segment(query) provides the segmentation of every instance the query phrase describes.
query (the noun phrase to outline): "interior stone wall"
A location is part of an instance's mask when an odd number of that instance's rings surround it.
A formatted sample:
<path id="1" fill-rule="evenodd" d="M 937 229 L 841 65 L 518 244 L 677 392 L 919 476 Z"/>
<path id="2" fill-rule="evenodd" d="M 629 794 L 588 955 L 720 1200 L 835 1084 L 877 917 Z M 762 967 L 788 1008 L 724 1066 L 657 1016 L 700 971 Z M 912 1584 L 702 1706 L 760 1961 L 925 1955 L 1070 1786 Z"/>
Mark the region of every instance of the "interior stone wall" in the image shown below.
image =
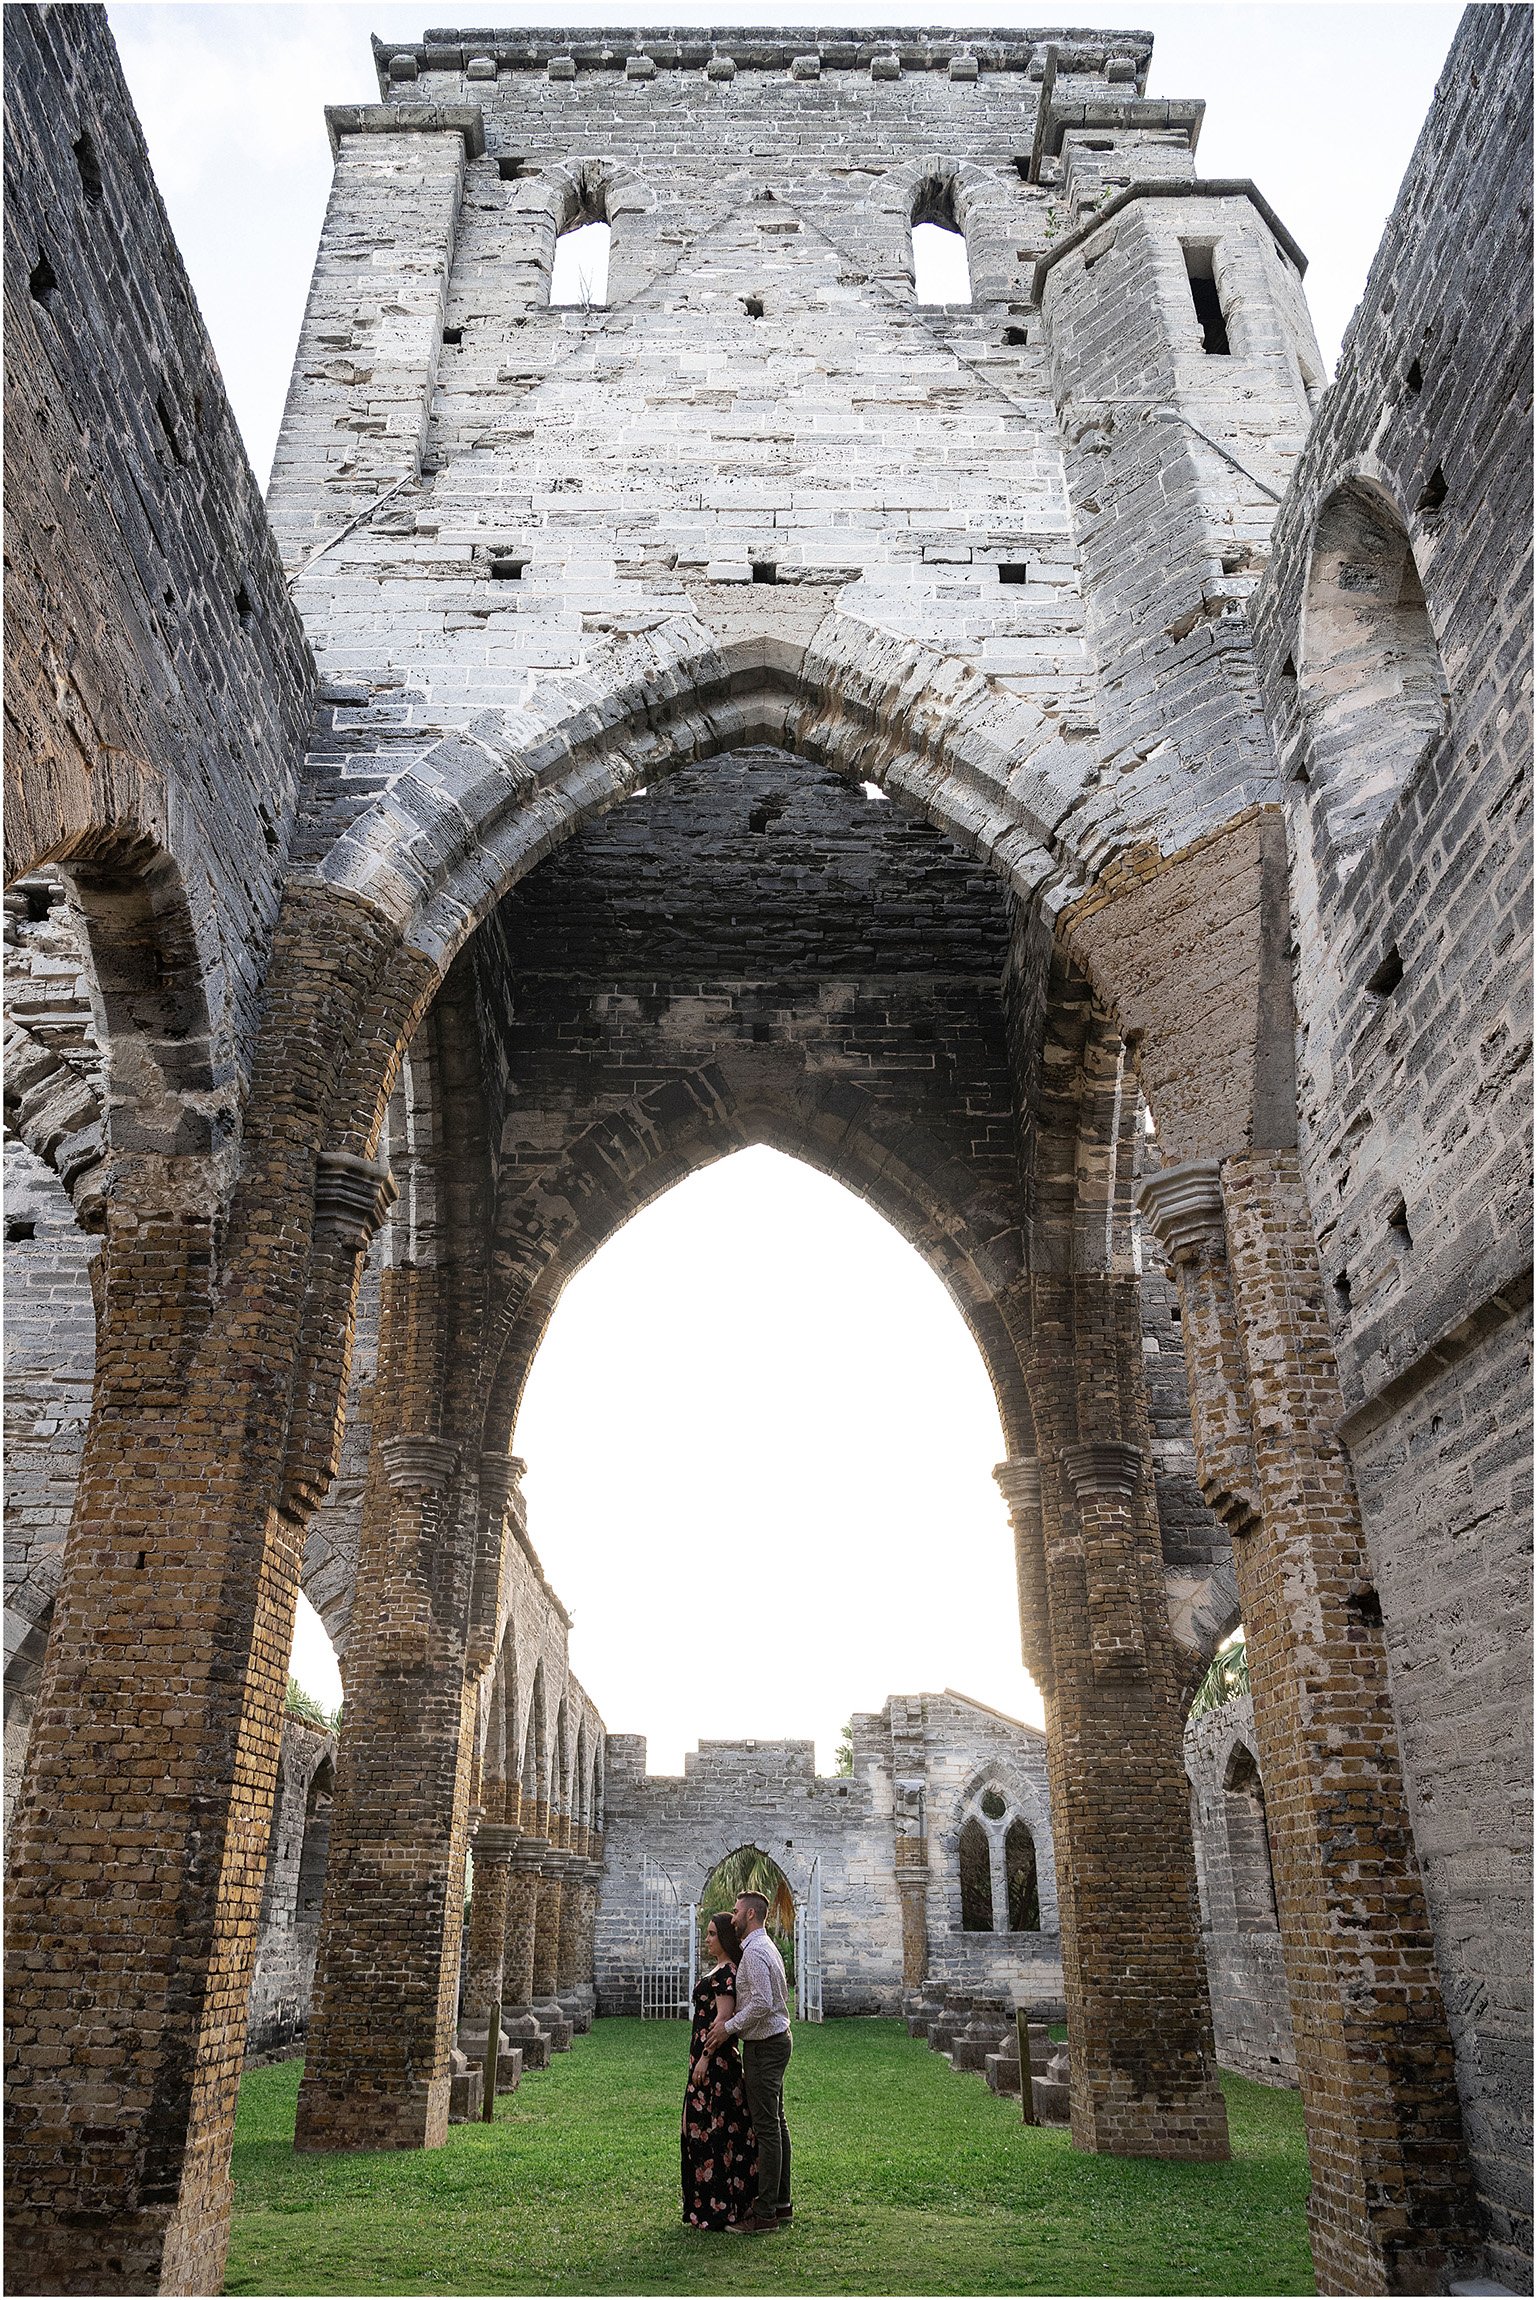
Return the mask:
<path id="1" fill-rule="evenodd" d="M 1525 9 L 1468 10 L 1274 537 L 1272 564 L 1254 604 L 1256 644 L 1286 781 L 1302 1151 L 1344 1394 L 1345 1421 L 1386 1632 L 1394 1705 L 1470 2140 L 1503 2274 L 1530 2277 L 1530 1548 L 1531 286 L 1528 236 L 1531 20 Z M 1379 530 L 1410 556 L 1446 681 L 1444 730 L 1378 773 L 1375 797 L 1347 831 L 1320 770 L 1306 603 L 1325 510 L 1349 484 L 1372 488 Z M 1378 682 L 1377 720 L 1402 708 L 1394 671 L 1366 648 L 1355 677 Z M 1362 561 L 1363 596 L 1387 580 Z"/>

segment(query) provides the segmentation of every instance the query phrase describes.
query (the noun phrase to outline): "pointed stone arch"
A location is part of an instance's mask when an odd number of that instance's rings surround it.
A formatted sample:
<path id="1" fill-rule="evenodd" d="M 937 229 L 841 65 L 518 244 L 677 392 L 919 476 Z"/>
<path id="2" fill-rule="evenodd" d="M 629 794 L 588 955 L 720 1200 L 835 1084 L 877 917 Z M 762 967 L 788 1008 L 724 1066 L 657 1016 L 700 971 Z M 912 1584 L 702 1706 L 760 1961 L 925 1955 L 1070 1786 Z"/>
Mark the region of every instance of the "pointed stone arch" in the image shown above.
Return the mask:
<path id="1" fill-rule="evenodd" d="M 684 1094 L 672 1082 L 595 1118 L 542 1187 L 514 1251 L 503 1241 L 498 1267 L 507 1289 L 487 1410 L 486 1446 L 510 1445 L 524 1383 L 564 1286 L 631 1216 L 701 1169 L 742 1148 L 762 1144 L 797 1158 L 864 1199 L 912 1245 L 944 1284 L 983 1357 L 1006 1433 L 1017 1432 L 1027 1448 L 1033 1427 L 1015 1327 L 1024 1312 L 1018 1236 L 969 1225 L 960 1192 L 948 1198 L 930 1177 L 904 1167 L 899 1146 L 866 1127 L 859 1099 L 834 1085 L 786 1072 L 784 1099 L 769 1101 L 758 1084 L 738 1099 L 727 1065 L 688 1080 Z"/>

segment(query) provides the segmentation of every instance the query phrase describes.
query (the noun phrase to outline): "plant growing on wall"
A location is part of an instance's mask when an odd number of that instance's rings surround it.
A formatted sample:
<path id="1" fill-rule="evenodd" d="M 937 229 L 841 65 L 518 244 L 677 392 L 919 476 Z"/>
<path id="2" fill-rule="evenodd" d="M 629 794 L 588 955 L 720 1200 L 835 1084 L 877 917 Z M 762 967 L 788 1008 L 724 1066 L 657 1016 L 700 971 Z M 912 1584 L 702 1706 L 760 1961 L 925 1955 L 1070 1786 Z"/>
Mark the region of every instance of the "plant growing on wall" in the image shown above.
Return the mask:
<path id="1" fill-rule="evenodd" d="M 340 1705 L 334 1712 L 326 1709 L 316 1698 L 305 1690 L 294 1677 L 289 1676 L 284 1706 L 285 1714 L 313 1730 L 333 1735 L 339 1731 L 342 1711 Z"/>
<path id="2" fill-rule="evenodd" d="M 1192 1700 L 1189 1716 L 1195 1718 L 1251 1691 L 1245 1643 L 1241 1635 L 1225 1646 L 1215 1655 Z"/>

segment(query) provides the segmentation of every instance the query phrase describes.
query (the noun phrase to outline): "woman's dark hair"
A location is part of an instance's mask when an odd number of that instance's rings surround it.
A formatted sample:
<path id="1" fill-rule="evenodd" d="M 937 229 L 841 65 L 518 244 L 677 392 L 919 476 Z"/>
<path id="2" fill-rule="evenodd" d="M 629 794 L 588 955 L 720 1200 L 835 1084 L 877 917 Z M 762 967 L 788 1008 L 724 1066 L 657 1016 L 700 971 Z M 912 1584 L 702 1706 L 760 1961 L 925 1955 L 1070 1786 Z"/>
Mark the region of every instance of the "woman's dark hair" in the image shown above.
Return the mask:
<path id="1" fill-rule="evenodd" d="M 741 1953 L 741 1941 L 732 1915 L 727 1912 L 717 1912 L 709 1920 L 714 1926 L 719 1943 L 727 1960 L 734 1964 L 739 1961 Z"/>

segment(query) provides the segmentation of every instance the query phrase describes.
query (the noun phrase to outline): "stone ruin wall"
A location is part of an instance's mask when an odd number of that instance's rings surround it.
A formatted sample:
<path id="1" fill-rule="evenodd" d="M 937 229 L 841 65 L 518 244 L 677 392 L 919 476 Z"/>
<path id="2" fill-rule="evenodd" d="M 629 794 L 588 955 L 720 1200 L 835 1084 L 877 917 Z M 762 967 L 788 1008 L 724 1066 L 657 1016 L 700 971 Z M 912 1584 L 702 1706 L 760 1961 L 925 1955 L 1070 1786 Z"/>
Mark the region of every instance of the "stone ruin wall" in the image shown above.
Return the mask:
<path id="1" fill-rule="evenodd" d="M 26 418 L 7 437 L 7 499 L 22 557 L 7 600 L 12 654 L 37 675 L 12 693 L 13 756 L 27 760 L 18 850 L 71 857 L 88 908 L 100 892 L 99 813 L 158 825 L 187 899 L 181 931 L 209 988 L 195 1063 L 149 1080 L 236 1123 L 277 882 L 428 755 L 452 807 L 565 707 L 544 697 L 634 679 L 661 687 L 686 651 L 651 618 L 684 605 L 725 645 L 755 629 L 754 561 L 775 565 L 784 642 L 794 642 L 835 594 L 845 621 L 819 657 L 852 691 L 871 664 L 901 677 L 934 646 L 982 671 L 1024 808 L 1088 856 L 1136 841 L 1167 849 L 1252 801 L 1269 801 L 1268 723 L 1286 776 L 1302 1140 L 1459 2080 L 1496 2260 L 1519 2283 L 1528 2253 L 1529 1858 L 1524 1826 L 1529 1255 L 1516 1209 L 1529 1167 L 1525 1141 L 1525 395 L 1520 254 L 1529 20 L 1521 10 L 1472 10 L 1259 581 L 1282 488 L 1318 398 L 1294 249 L 1246 189 L 1208 190 L 1261 404 L 1201 360 L 1171 232 L 1153 198 L 1118 207 L 1125 174 L 1189 182 L 1199 107 L 1141 107 L 1146 44 L 1107 36 L 1069 59 L 1041 106 L 1045 175 L 1035 186 L 1008 180 L 1028 98 L 1044 94 L 1045 57 L 1026 40 L 984 52 L 978 81 L 930 39 L 889 65 L 852 43 L 824 80 L 766 44 L 722 79 L 642 41 L 635 70 L 605 62 L 601 84 L 612 141 L 673 171 L 668 198 L 635 201 L 633 177 L 604 188 L 616 224 L 616 298 L 662 277 L 678 288 L 672 310 L 643 332 L 639 303 L 601 323 L 543 312 L 553 232 L 593 195 L 567 147 L 595 98 L 592 55 L 568 75 L 535 47 L 492 63 L 492 82 L 461 43 L 380 59 L 396 115 L 338 119 L 336 216 L 401 275 L 402 302 L 383 327 L 354 280 L 321 281 L 274 494 L 273 517 L 296 558 L 335 525 L 316 478 L 348 457 L 360 501 L 402 469 L 450 482 L 388 513 L 310 577 L 305 606 L 338 714 L 317 744 L 300 825 L 295 770 L 311 670 L 104 33 L 87 11 L 16 11 L 7 72 L 16 176 L 7 271 L 8 364 Z M 18 1202 L 23 1335 L 58 1334 L 17 1383 L 25 1515 L 6 1656 L 35 1671 L 57 1553 L 56 1526 L 88 1378 L 89 1227 L 49 1255 L 67 1186 L 95 1220 L 80 1016 L 51 1017 L 46 991 L 19 1022 L 24 1090 L 6 1108 Z M 1383 790 L 1342 794 L 1319 759 L 1329 749 L 1328 700 L 1299 639 L 1316 526 L 1339 479 L 1366 473 L 1411 538 L 1455 713 L 1450 729 Z M 751 362 L 763 392 L 694 374 L 691 313 L 716 294 L 706 264 L 677 283 L 685 234 L 720 179 L 722 125 L 797 116 L 830 173 L 797 189 L 797 231 L 767 216 L 756 158 L 713 211 L 732 301 L 750 271 L 771 312 L 775 353 L 745 311 L 727 365 Z M 851 296 L 902 287 L 908 195 L 935 152 L 977 151 L 1003 184 L 961 174 L 979 306 L 962 314 L 891 311 L 889 333 Z M 1160 1120 L 1220 1112 L 1249 1054 L 1227 944 L 1193 933 L 1186 958 L 1201 1055 L 1159 1101 Z M 1244 471 L 1188 441 L 1150 453 L 1117 402 L 1156 396 L 1195 410 Z M 486 99 L 486 150 L 451 136 L 380 137 L 397 114 Z M 798 432 L 805 368 L 774 366 L 840 331 L 859 389 L 838 379 Z M 1214 912 L 1246 885 L 1219 836 L 1190 882 Z M 811 257 L 817 204 L 855 202 L 853 241 Z M 836 172 L 850 145 L 911 123 L 903 169 L 884 154 Z M 1290 1060 L 1290 1030 L 1260 1031 L 1272 1119 Z M 850 490 L 830 513 L 826 475 L 855 444 L 870 501 Z M 345 1528 L 314 1569 L 325 1572 L 329 1620 L 348 1588 Z M 978 782 L 978 824 L 1018 838 L 1000 783 Z M 526 383 L 539 402 L 481 443 L 487 409 Z M 792 446 L 820 474 L 780 502 L 772 469 Z M 116 1048 L 143 1052 L 110 979 L 104 987 Z M 33 998 L 50 927 L 17 936 Z M 659 471 L 658 508 L 637 503 L 628 476 L 645 457 Z M 993 486 L 998 443 L 1008 440 L 1021 480 Z M 51 1209 L 30 1156 L 65 1168 Z M 126 333 L 109 318 L 133 284 L 140 318 Z M 527 550 L 526 592 L 493 568 Z M 1140 998 L 1135 964 L 1121 973 L 1129 1027 Z M 134 1113 L 116 1113 L 115 1155 L 133 1146 Z M 632 785 L 648 772 L 639 752 L 623 763 Z"/>
<path id="2" fill-rule="evenodd" d="M 1394 1706 L 1472 2151 L 1500 2267 L 1517 2285 L 1530 2276 L 1531 1894 L 1531 654 L 1529 11 L 1469 9 L 1276 531 L 1271 565 L 1255 604 L 1255 641 L 1281 760 L 1290 839 L 1302 1146 L 1344 1396 L 1345 1422 L 1386 1633 Z M 1306 644 L 1336 604 L 1325 582 L 1309 583 L 1309 541 L 1349 483 L 1366 483 L 1373 513 L 1334 545 L 1369 578 L 1387 544 L 1411 546 L 1450 704 L 1417 726 L 1389 688 L 1365 791 L 1330 760 L 1324 670 Z M 1383 640 L 1355 629 L 1371 664 Z"/>
<path id="3" fill-rule="evenodd" d="M 853 1773 L 819 1777 L 810 1741 L 704 1742 L 687 1754 L 682 1777 L 646 1774 L 644 1738 L 610 1735 L 605 1871 L 599 1915 L 598 1982 L 600 2011 L 638 2012 L 642 1860 L 648 1859 L 672 1880 L 681 1903 L 698 1902 L 711 1871 L 726 1854 L 748 1843 L 773 1856 L 799 1903 L 807 1892 L 813 1860 L 821 1861 L 823 2010 L 832 2017 L 899 2011 L 904 1991 L 902 1910 L 898 1887 L 899 1779 L 909 1798 L 920 1788 L 927 1856 L 928 1972 L 936 1982 L 1007 2000 L 1061 1997 L 1062 1980 L 1043 1734 L 956 1695 L 897 1697 L 879 1714 L 853 1718 Z M 963 1821 L 987 1786 L 996 1784 L 1007 1806 L 999 1830 L 1017 1816 L 1029 1827 L 1036 1846 L 1042 1925 L 1038 1932 L 968 1933 L 962 1929 L 956 1841 Z"/>
<path id="4" fill-rule="evenodd" d="M 1223 2066 L 1267 2084 L 1295 2084 L 1296 2063 L 1268 1851 L 1252 1825 L 1264 1817 L 1251 1698 L 1243 1695 L 1189 1721 L 1185 1738 L 1185 1762 L 1191 1785 L 1204 1954 L 1219 2058 Z M 1250 1773 L 1259 1795 L 1244 1786 Z"/>

